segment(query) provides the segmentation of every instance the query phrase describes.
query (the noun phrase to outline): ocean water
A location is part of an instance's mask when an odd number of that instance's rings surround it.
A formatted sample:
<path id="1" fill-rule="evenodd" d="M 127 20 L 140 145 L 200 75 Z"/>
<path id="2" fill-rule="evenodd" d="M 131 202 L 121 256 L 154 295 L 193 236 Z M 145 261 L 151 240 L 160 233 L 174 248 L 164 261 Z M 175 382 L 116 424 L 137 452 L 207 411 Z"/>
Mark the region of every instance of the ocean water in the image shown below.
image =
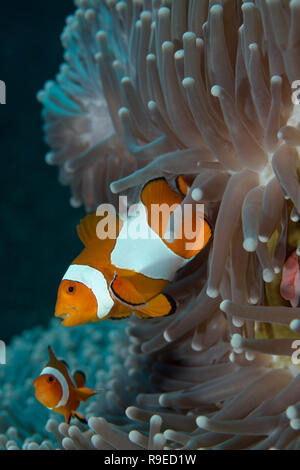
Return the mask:
<path id="1" fill-rule="evenodd" d="M 0 338 L 8 343 L 11 337 L 37 325 L 47 325 L 53 315 L 57 287 L 66 267 L 80 249 L 81 243 L 77 237 L 75 227 L 83 212 L 71 208 L 69 204 L 69 189 L 61 186 L 57 180 L 57 169 L 47 166 L 43 159 L 48 150 L 43 140 L 41 113 L 41 106 L 36 99 L 36 94 L 50 77 L 54 77 L 62 61 L 62 48 L 60 44 L 60 35 L 64 25 L 66 16 L 74 11 L 73 0 L 30 1 L 18 0 L 13 2 L 2 2 L 0 9 L 0 79 L 5 82 L 7 95 L 6 104 L 0 106 L 0 143 L 1 165 L 0 175 L 1 233 L 0 256 L 1 262 L 0 285 L 1 310 L 0 317 Z"/>

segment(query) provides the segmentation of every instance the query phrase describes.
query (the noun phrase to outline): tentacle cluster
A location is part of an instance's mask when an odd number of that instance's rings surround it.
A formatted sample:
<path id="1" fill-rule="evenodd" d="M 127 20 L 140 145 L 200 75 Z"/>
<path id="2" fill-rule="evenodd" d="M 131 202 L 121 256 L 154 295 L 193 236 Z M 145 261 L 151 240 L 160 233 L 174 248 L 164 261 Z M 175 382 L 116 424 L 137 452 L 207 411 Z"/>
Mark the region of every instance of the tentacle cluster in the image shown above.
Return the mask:
<path id="1" fill-rule="evenodd" d="M 47 162 L 59 165 L 61 180 L 71 185 L 74 205 L 84 202 L 88 210 L 110 197 L 109 186 L 114 194 L 138 187 L 151 178 L 183 174 L 192 184 L 185 202 L 204 203 L 214 225 L 214 242 L 180 274 L 171 289 L 181 306 L 174 317 L 160 320 L 132 320 L 128 333 L 132 343 L 127 352 L 132 364 L 128 385 L 139 372 L 136 361 L 143 357 L 145 370 L 151 371 L 152 391 L 138 393 L 129 408 L 117 378 L 113 396 L 134 424 L 130 430 L 117 423 L 109 424 L 102 418 L 90 418 L 91 432 L 84 434 L 72 427 L 49 425 L 66 448 L 139 448 L 300 449 L 298 407 L 299 376 L 291 364 L 292 343 L 300 331 L 300 313 L 280 297 L 279 286 L 283 266 L 288 255 L 299 248 L 300 232 L 299 147 L 300 143 L 299 106 L 292 103 L 293 81 L 300 79 L 299 40 L 300 1 L 182 0 L 77 0 L 77 13 L 69 18 L 62 39 L 66 49 L 65 62 L 55 82 L 51 82 L 39 96 L 44 105 L 45 131 L 52 151 L 47 157 Z"/>

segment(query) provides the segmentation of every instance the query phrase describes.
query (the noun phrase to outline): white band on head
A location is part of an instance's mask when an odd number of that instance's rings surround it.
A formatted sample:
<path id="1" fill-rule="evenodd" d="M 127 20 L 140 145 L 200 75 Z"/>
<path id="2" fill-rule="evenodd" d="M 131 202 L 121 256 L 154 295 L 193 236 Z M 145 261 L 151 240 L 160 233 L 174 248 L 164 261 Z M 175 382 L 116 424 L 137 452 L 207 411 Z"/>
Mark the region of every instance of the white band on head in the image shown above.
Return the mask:
<path id="1" fill-rule="evenodd" d="M 42 371 L 40 375 L 52 375 L 57 379 L 60 384 L 62 388 L 62 395 L 61 399 L 57 405 L 55 405 L 55 409 L 66 405 L 68 401 L 69 397 L 69 387 L 67 381 L 62 373 L 58 370 L 54 368 L 50 367 L 45 367 Z"/>
<path id="2" fill-rule="evenodd" d="M 79 282 L 83 284 L 92 291 L 97 301 L 97 316 L 99 319 L 103 318 L 108 315 L 114 304 L 114 302 L 109 292 L 107 282 L 103 274 L 98 270 L 89 266 L 85 265 L 80 265 L 72 264 L 68 269 L 63 278 L 63 280 L 67 280 L 77 282 Z"/>

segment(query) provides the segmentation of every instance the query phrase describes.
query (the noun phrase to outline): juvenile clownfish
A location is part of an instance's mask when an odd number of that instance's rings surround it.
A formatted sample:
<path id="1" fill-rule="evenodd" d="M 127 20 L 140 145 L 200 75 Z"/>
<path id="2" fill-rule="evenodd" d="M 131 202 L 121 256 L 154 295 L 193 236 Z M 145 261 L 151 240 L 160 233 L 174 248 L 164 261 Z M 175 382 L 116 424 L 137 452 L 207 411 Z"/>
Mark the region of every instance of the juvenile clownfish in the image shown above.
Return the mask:
<path id="1" fill-rule="evenodd" d="M 70 377 L 66 363 L 57 359 L 51 347 L 48 347 L 49 357 L 49 361 L 39 376 L 34 380 L 35 394 L 38 401 L 48 408 L 64 415 L 66 423 L 70 422 L 71 417 L 76 417 L 82 422 L 86 424 L 87 422 L 83 416 L 76 411 L 81 402 L 86 401 L 98 392 L 85 387 L 85 374 L 80 371 L 75 372 L 73 377 L 74 381 Z"/>
<path id="2" fill-rule="evenodd" d="M 166 316 L 175 312 L 176 306 L 174 299 L 161 291 L 174 279 L 178 271 L 207 245 L 212 235 L 212 231 L 210 225 L 204 216 L 200 217 L 198 213 L 192 213 L 190 217 L 193 227 L 198 226 L 200 221 L 199 236 L 195 234 L 195 241 L 200 240 L 200 246 L 191 245 L 190 236 L 185 237 L 185 230 L 182 230 L 183 236 L 171 242 L 164 238 L 170 221 L 170 216 L 182 202 L 188 190 L 183 179 L 179 176 L 176 180 L 178 191 L 171 189 L 164 177 L 149 181 L 141 191 L 139 207 L 139 224 L 150 236 L 143 238 L 133 237 L 131 229 L 136 222 L 135 216 L 127 218 L 123 223 L 115 214 L 117 231 L 116 238 L 99 239 L 97 235 L 97 225 L 101 219 L 94 213 L 85 217 L 77 228 L 79 236 L 85 247 L 66 272 L 59 287 L 55 312 L 55 316 L 61 318 L 63 326 L 75 326 L 87 323 L 100 321 L 107 318 L 118 319 L 130 316 L 134 312 L 139 318 L 146 318 Z M 169 210 L 169 218 L 164 221 L 159 218 L 153 225 L 152 210 L 164 204 Z"/>

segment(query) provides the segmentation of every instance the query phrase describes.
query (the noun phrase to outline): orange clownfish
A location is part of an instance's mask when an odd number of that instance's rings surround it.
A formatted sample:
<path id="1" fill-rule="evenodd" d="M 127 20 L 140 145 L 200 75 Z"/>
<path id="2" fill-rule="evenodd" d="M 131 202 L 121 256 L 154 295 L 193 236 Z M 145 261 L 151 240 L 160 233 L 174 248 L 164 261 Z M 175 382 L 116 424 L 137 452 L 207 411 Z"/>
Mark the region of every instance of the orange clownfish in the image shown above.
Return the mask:
<path id="1" fill-rule="evenodd" d="M 78 227 L 78 234 L 85 247 L 67 270 L 59 287 L 56 306 L 55 315 L 63 320 L 63 326 L 75 326 L 108 318 L 117 319 L 130 316 L 133 312 L 140 318 L 160 317 L 172 314 L 176 309 L 176 302 L 168 295 L 163 293 L 163 289 L 173 280 L 177 272 L 206 246 L 212 235 L 212 230 L 206 218 L 193 211 L 180 219 L 182 237 L 173 237 L 173 242 L 165 236 L 170 225 L 171 216 L 180 205 L 189 190 L 182 178 L 178 177 L 176 181 L 177 189 L 172 189 L 164 178 L 158 178 L 147 183 L 142 189 L 138 206 L 138 215 L 130 215 L 122 222 L 116 214 L 109 214 L 115 221 L 116 237 L 99 239 L 98 224 L 102 219 L 94 213 L 86 216 Z M 184 224 L 188 218 L 192 227 L 197 227 L 194 231 L 194 246 L 190 234 L 186 237 Z M 167 218 L 157 214 L 157 207 L 169 209 Z M 148 235 L 139 237 L 134 234 L 138 224 L 140 232 Z"/>
<path id="2" fill-rule="evenodd" d="M 51 347 L 48 347 L 49 357 L 49 361 L 39 376 L 34 380 L 35 394 L 38 401 L 48 408 L 64 415 L 67 424 L 70 422 L 71 417 L 75 417 L 84 423 L 87 423 L 84 417 L 76 411 L 81 402 L 85 401 L 97 393 L 97 392 L 88 388 L 84 387 L 86 379 L 84 373 L 80 371 L 75 372 L 73 377 L 74 381 L 70 377 L 66 363 L 57 359 Z"/>

